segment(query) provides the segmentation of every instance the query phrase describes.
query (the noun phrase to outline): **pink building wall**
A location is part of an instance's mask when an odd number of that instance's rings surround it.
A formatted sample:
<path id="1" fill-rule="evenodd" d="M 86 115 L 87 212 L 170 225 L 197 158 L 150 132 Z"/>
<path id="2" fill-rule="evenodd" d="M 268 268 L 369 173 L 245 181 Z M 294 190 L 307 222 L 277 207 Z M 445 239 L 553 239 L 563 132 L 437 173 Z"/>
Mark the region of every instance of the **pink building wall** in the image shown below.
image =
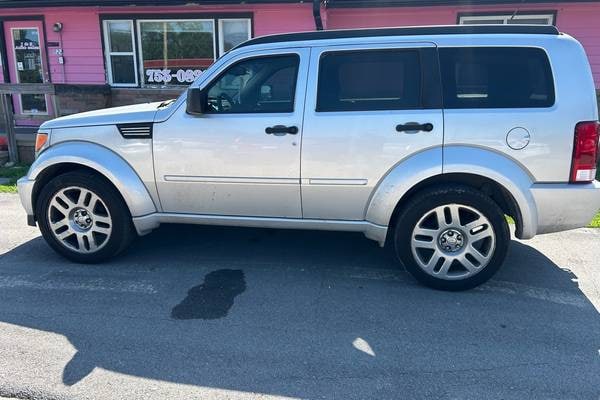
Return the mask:
<path id="1" fill-rule="evenodd" d="M 307 31 L 315 29 L 311 4 L 280 4 L 278 5 L 253 5 L 162 7 L 101 7 L 14 9 L 0 9 L 0 16 L 44 16 L 46 28 L 46 40 L 52 42 L 61 42 L 65 64 L 60 65 L 54 47 L 48 48 L 48 54 L 52 83 L 87 84 L 105 84 L 106 80 L 101 35 L 100 14 L 121 14 L 125 16 L 129 14 L 152 14 L 167 18 L 169 14 L 202 14 L 253 13 L 254 36 L 258 36 L 293 31 Z M 63 22 L 63 29 L 60 35 L 51 29 L 55 22 Z"/>
<path id="2" fill-rule="evenodd" d="M 481 6 L 459 6 L 451 7 L 443 6 L 414 8 L 410 7 L 360 8 L 335 8 L 327 10 L 327 29 L 357 28 L 395 26 L 456 24 L 458 14 L 464 12 L 514 12 L 516 8 L 520 11 L 538 11 L 543 12 L 556 11 L 556 26 L 563 32 L 570 34 L 581 42 L 586 50 L 593 71 L 596 87 L 600 89 L 600 2 L 594 3 L 562 2 L 564 3 L 547 3 L 532 5 L 515 4 L 511 5 Z"/>
<path id="3" fill-rule="evenodd" d="M 51 30 L 54 22 L 63 22 L 61 47 L 64 53 L 65 65 L 59 64 L 53 47 L 48 48 L 48 53 L 52 82 L 76 84 L 102 84 L 106 83 L 100 24 L 100 14 L 158 14 L 165 17 L 169 14 L 195 14 L 253 13 L 254 36 L 295 31 L 311 31 L 315 29 L 311 2 L 294 4 L 200 6 L 194 5 L 178 7 L 87 7 L 20 9 L 0 9 L 0 16 L 44 16 L 46 41 L 61 42 L 61 36 Z M 591 63 L 597 88 L 600 88 L 600 3 L 571 3 L 564 2 L 530 5 L 465 6 L 455 7 L 440 6 L 430 7 L 338 8 L 321 9 L 326 29 L 419 25 L 456 24 L 459 12 L 514 12 L 517 7 L 519 11 L 552 11 L 557 13 L 556 22 L 559 29 L 577 38 L 584 45 Z"/>

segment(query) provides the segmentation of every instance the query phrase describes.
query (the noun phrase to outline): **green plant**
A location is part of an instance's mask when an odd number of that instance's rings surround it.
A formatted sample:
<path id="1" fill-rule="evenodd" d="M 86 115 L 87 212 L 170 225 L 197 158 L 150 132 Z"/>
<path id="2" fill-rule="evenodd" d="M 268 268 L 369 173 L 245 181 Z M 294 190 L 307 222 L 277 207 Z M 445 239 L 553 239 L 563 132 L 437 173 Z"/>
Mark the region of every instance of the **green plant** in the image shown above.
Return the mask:
<path id="1" fill-rule="evenodd" d="M 17 193 L 16 181 L 21 177 L 27 174 L 28 169 L 30 165 L 23 164 L 19 164 L 12 167 L 0 167 L 0 178 L 7 178 L 10 180 L 6 183 L 0 184 L 0 193 Z"/>
<path id="2" fill-rule="evenodd" d="M 599 211 L 591 222 L 590 221 L 589 227 L 596 228 L 600 228 L 600 211 Z"/>

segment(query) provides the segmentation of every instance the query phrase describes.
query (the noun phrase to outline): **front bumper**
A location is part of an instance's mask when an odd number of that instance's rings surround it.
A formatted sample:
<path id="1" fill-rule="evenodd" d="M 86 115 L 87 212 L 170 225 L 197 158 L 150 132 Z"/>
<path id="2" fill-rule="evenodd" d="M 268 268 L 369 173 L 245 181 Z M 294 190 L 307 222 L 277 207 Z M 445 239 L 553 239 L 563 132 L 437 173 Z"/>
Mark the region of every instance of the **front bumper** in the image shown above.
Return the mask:
<path id="1" fill-rule="evenodd" d="M 18 191 L 22 205 L 27 213 L 27 219 L 28 225 L 32 226 L 36 226 L 35 219 L 35 215 L 33 203 L 33 189 L 35 184 L 35 180 L 29 180 L 26 176 L 21 178 L 17 181 L 17 185 Z"/>
<path id="2" fill-rule="evenodd" d="M 531 192 L 534 198 L 536 204 L 538 221 L 537 234 L 549 233 L 567 230 L 586 226 L 600 209 L 600 182 L 595 181 L 588 184 L 534 184 L 531 188 Z"/>

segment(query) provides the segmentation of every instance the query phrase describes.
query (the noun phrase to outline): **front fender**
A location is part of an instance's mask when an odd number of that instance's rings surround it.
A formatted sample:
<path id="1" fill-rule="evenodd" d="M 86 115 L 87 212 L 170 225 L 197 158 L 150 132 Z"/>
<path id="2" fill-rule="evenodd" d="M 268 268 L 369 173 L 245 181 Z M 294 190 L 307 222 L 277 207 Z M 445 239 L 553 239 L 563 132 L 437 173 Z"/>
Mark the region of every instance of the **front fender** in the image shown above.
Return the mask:
<path id="1" fill-rule="evenodd" d="M 415 155 L 396 165 L 383 179 L 376 188 L 367 208 L 366 220 L 372 223 L 383 226 L 389 226 L 393 211 L 398 203 L 410 189 L 427 179 L 441 174 L 456 173 L 477 175 L 493 180 L 503 187 L 510 193 L 517 204 L 521 215 L 522 228 L 519 237 L 525 239 L 535 236 L 537 228 L 537 209 L 530 189 L 533 181 L 524 168 L 506 156 L 484 149 L 465 146 L 446 146 L 443 151 L 443 168 L 440 162 L 442 158 L 442 148 L 434 148 Z"/>
<path id="2" fill-rule="evenodd" d="M 57 144 L 42 152 L 30 168 L 27 179 L 34 182 L 47 168 L 65 163 L 76 164 L 91 168 L 104 176 L 115 186 L 122 196 L 133 218 L 156 212 L 156 207 L 148 191 L 142 181 L 131 166 L 121 157 L 107 148 L 94 143 L 79 141 L 71 141 Z"/>

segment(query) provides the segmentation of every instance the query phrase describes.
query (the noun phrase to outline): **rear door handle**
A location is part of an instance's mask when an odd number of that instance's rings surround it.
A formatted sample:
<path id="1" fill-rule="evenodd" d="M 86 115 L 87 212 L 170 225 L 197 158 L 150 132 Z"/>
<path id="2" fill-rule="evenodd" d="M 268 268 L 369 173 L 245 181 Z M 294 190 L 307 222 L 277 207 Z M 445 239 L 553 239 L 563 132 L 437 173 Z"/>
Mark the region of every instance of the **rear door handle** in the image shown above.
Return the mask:
<path id="1" fill-rule="evenodd" d="M 405 124 L 400 124 L 396 126 L 396 131 L 399 132 L 411 133 L 424 132 L 431 132 L 434 127 L 432 123 L 425 123 L 421 124 L 414 122 L 409 122 Z"/>
<path id="2" fill-rule="evenodd" d="M 276 136 L 281 136 L 287 134 L 292 134 L 294 135 L 298 133 L 298 127 L 294 126 L 274 125 L 276 126 L 265 128 L 265 132 L 268 134 L 272 134 Z"/>

